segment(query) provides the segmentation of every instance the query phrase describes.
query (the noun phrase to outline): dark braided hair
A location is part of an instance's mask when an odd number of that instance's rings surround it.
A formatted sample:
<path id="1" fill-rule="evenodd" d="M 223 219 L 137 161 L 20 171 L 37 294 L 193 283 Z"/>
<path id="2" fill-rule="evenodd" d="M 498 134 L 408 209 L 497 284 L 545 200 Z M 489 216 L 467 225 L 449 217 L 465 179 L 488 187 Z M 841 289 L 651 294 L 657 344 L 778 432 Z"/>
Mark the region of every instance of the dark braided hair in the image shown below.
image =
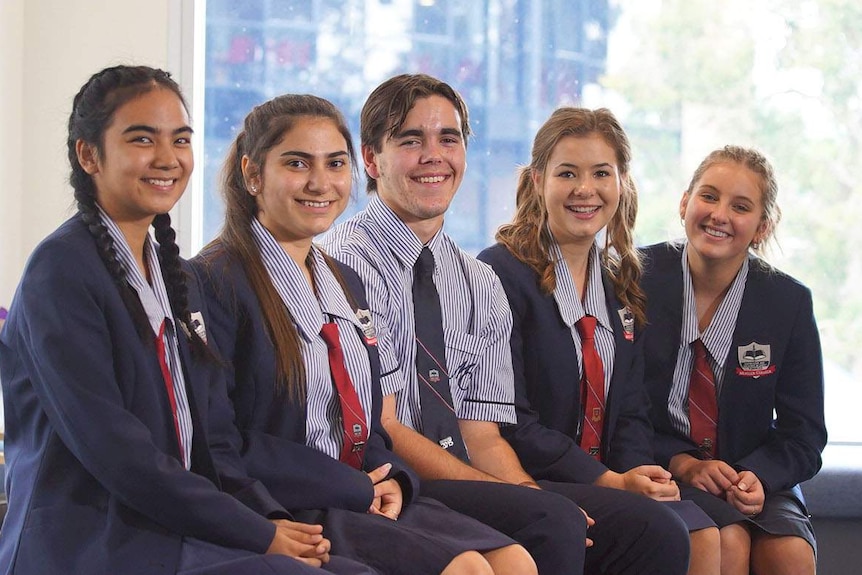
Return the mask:
<path id="1" fill-rule="evenodd" d="M 166 71 L 144 66 L 120 65 L 104 69 L 90 77 L 74 98 L 72 111 L 68 123 L 67 151 L 71 168 L 70 181 L 80 217 L 95 240 L 98 251 L 135 323 L 139 335 L 146 344 L 153 344 L 153 334 L 145 312 L 137 296 L 128 284 L 126 271 L 119 261 L 112 238 L 101 220 L 97 206 L 95 185 L 92 178 L 79 163 L 76 146 L 79 140 L 91 145 L 98 157 L 104 157 L 104 135 L 119 108 L 130 101 L 157 88 L 167 89 L 173 92 L 187 109 L 187 105 L 177 84 Z M 212 357 L 204 342 L 190 326 L 190 314 L 188 310 L 186 279 L 181 267 L 175 233 L 168 214 L 159 214 L 154 219 L 155 234 L 159 245 L 160 264 L 172 310 L 184 325 L 191 339 L 193 351 Z"/>

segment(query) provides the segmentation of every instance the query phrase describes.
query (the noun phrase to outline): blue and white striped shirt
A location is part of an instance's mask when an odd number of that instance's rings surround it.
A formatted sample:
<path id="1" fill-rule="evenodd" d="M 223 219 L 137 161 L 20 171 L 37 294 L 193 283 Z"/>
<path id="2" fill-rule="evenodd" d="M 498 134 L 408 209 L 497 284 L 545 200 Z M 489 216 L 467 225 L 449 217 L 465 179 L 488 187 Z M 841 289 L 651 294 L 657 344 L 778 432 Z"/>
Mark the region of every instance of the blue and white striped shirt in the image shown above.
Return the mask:
<path id="1" fill-rule="evenodd" d="M 694 357 L 691 344 L 700 337 L 708 352 L 708 360 L 713 370 L 717 394 L 720 396 L 725 368 L 725 362 L 731 347 L 738 314 L 745 288 L 749 267 L 748 259 L 746 258 L 708 326 L 701 335 L 698 325 L 697 311 L 693 285 L 687 257 L 688 245 L 685 245 L 682 256 L 683 294 L 682 323 L 679 349 L 674 374 L 673 385 L 670 391 L 668 402 L 668 411 L 672 425 L 680 433 L 687 436 L 691 433 L 688 412 L 688 388 Z"/>
<path id="2" fill-rule="evenodd" d="M 165 322 L 164 338 L 166 353 L 166 360 L 171 374 L 177 410 L 177 419 L 183 451 L 183 462 L 186 469 L 190 469 L 193 429 L 184 376 L 178 349 L 176 328 L 156 249 L 156 245 L 148 233 L 145 238 L 144 258 L 152 283 L 148 283 L 138 267 L 130 247 L 122 231 L 104 210 L 98 205 L 101 218 L 113 241 L 115 250 L 119 261 L 126 271 L 128 282 L 138 295 L 153 330 L 154 339 L 158 336 L 162 323 Z"/>
<path id="3" fill-rule="evenodd" d="M 306 374 L 307 415 L 306 420 L 306 444 L 338 460 L 343 443 L 340 403 L 331 376 L 327 346 L 320 334 L 323 324 L 332 321 L 337 324 L 346 367 L 364 410 L 366 424 L 370 430 L 372 399 L 371 368 L 367 350 L 356 329 L 363 327 L 349 303 L 340 285 L 317 248 L 312 246 L 310 253 L 313 263 L 313 273 L 316 295 L 300 267 L 288 255 L 266 228 L 256 218 L 252 223 L 253 234 L 261 253 L 263 261 L 275 288 L 289 312 L 298 331 Z"/>
<path id="4" fill-rule="evenodd" d="M 615 345 L 613 329 L 608 313 L 602 279 L 602 270 L 598 244 L 594 243 L 590 252 L 588 266 L 586 292 L 583 303 L 579 297 L 574 281 L 558 245 L 554 243 L 551 250 L 551 256 L 555 264 L 556 286 L 553 294 L 563 321 L 570 329 L 580 365 L 581 377 L 583 376 L 582 343 L 576 324 L 581 318 L 588 314 L 596 317 L 595 346 L 604 366 L 604 377 L 605 397 L 607 397 L 612 375 L 615 355 Z M 580 386 L 580 381 L 573 378 L 572 386 Z"/>
<path id="5" fill-rule="evenodd" d="M 434 282 L 440 295 L 447 363 L 454 406 L 458 419 L 511 423 L 516 421 L 514 406 L 514 380 L 509 343 L 512 325 L 511 311 L 501 283 L 490 267 L 465 253 L 441 230 L 428 244 L 435 258 Z M 324 239 L 324 244 L 333 256 L 354 268 L 362 278 L 368 292 L 369 302 L 383 348 L 391 345 L 396 357 L 396 363 L 384 364 L 383 395 L 396 393 L 397 415 L 402 423 L 421 432 L 422 426 L 418 381 L 415 365 L 416 354 L 414 309 L 412 297 L 413 267 L 423 247 L 422 243 L 408 226 L 375 195 L 362 212 L 330 231 Z"/>

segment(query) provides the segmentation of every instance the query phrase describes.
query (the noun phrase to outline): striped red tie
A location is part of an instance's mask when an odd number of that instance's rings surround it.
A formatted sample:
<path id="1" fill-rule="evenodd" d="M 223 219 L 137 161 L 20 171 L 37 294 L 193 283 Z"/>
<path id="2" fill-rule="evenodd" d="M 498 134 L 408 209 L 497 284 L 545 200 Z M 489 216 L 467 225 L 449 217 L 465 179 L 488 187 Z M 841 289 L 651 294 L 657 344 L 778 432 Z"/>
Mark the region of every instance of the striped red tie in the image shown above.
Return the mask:
<path id="1" fill-rule="evenodd" d="M 595 458 L 600 460 L 605 401 L 603 364 L 595 346 L 594 335 L 597 322 L 595 317 L 586 315 L 575 324 L 581 338 L 583 363 L 583 374 L 581 380 L 581 401 L 583 412 L 583 423 L 581 431 L 580 445 L 582 449 Z"/>
<path id="2" fill-rule="evenodd" d="M 689 382 L 689 407 L 690 437 L 697 444 L 705 459 L 713 459 L 717 453 L 717 426 L 718 410 L 714 375 L 707 358 L 707 351 L 702 341 L 698 339 L 693 342 L 694 363 Z"/>
<path id="3" fill-rule="evenodd" d="M 178 412 L 173 380 L 167 360 L 165 341 L 165 332 L 166 320 L 163 320 L 158 334 L 155 339 L 155 343 L 159 362 L 171 409 L 180 456 L 180 460 L 185 463 L 185 453 L 182 442 L 179 425 Z"/>
<path id="4" fill-rule="evenodd" d="M 343 435 L 344 440 L 339 460 L 357 469 L 362 469 L 364 448 L 368 437 L 368 431 L 364 412 L 354 386 L 345 365 L 343 353 L 340 343 L 338 324 L 331 322 L 323 325 L 321 335 L 328 347 L 328 357 L 332 379 L 335 385 L 341 408 Z"/>

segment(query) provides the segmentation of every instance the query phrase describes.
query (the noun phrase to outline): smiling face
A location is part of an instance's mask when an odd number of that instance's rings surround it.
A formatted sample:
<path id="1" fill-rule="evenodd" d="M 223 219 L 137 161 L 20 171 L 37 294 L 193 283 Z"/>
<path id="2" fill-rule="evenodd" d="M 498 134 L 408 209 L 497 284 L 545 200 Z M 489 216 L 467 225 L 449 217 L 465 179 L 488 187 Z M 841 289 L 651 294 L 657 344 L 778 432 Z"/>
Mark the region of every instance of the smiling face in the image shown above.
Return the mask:
<path id="1" fill-rule="evenodd" d="M 583 137 L 567 136 L 560 139 L 553 149 L 546 168 L 542 173 L 533 173 L 535 187 L 541 194 L 547 211 L 549 228 L 563 251 L 570 247 L 589 248 L 600 230 L 606 226 L 616 212 L 620 202 L 621 188 L 621 175 L 618 168 L 616 153 L 600 134 L 594 133 Z"/>
<path id="2" fill-rule="evenodd" d="M 749 246 L 754 242 L 759 242 L 766 236 L 768 225 L 763 216 L 762 191 L 762 181 L 760 176 L 743 165 L 735 162 L 721 162 L 711 165 L 692 186 L 690 192 L 684 193 L 680 205 L 680 215 L 683 220 L 689 244 L 690 258 L 698 259 L 701 263 L 724 264 L 738 268 L 747 256 Z"/>
<path id="3" fill-rule="evenodd" d="M 247 157 L 243 158 L 242 168 L 257 203 L 259 220 L 294 258 L 303 261 L 314 237 L 328 229 L 345 208 L 349 199 L 352 179 L 347 143 L 334 121 L 328 118 L 306 116 L 298 118 L 279 143 L 272 147 L 266 154 L 261 174 Z"/>
<path id="4" fill-rule="evenodd" d="M 442 226 L 444 214 L 462 181 L 466 167 L 466 150 L 460 115 L 450 101 L 441 96 L 434 95 L 417 100 L 397 134 L 384 140 L 377 153 L 371 146 L 363 146 L 362 152 L 367 174 L 376 180 L 378 195 L 417 235 L 423 242 L 427 242 Z"/>
<path id="5" fill-rule="evenodd" d="M 171 89 L 155 88 L 127 102 L 117 109 L 104 135 L 100 153 L 92 144 L 79 140 L 76 145 L 79 163 L 92 178 L 95 186 L 97 202 L 121 228 L 129 224 L 148 226 L 155 215 L 169 212 L 185 190 L 194 165 L 188 115 L 180 98 Z"/>

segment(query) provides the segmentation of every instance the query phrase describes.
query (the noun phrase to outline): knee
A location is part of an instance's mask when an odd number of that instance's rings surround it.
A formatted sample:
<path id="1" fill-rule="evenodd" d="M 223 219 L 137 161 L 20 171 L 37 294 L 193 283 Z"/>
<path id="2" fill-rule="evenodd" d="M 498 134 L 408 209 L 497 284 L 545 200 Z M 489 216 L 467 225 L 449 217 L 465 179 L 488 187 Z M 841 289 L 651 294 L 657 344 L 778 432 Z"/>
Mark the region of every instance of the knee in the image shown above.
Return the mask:
<path id="1" fill-rule="evenodd" d="M 483 555 L 475 551 L 468 551 L 460 554 L 453 558 L 440 575 L 495 575 L 494 571 L 490 564 Z"/>
<path id="2" fill-rule="evenodd" d="M 525 548 L 520 545 L 512 545 L 485 553 L 484 557 L 491 566 L 495 575 L 538 575 L 538 570 L 535 561 Z"/>
<path id="3" fill-rule="evenodd" d="M 813 575 L 816 571 L 816 563 L 814 551 L 807 541 L 800 537 L 792 536 L 780 536 L 762 535 L 751 541 L 751 570 L 754 575 Z"/>

